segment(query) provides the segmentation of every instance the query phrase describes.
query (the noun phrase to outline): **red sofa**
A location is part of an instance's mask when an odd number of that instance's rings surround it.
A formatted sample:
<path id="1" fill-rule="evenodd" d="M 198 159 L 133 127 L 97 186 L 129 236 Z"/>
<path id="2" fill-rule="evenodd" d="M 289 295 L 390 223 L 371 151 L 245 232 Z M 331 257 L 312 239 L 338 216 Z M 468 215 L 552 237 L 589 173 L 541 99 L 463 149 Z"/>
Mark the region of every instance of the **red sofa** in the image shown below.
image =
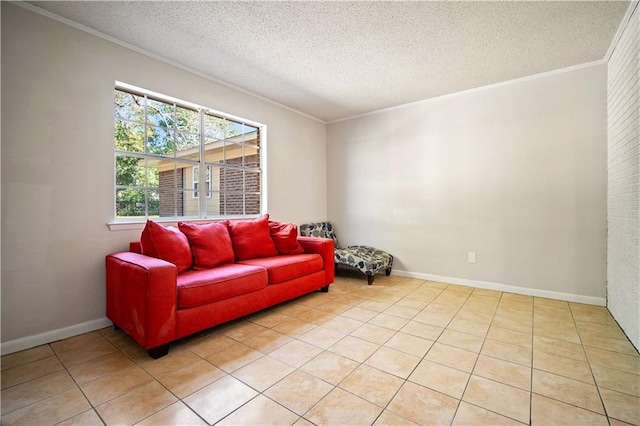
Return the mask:
<path id="1" fill-rule="evenodd" d="M 146 349 L 152 358 L 158 358 L 167 354 L 171 342 L 197 332 L 316 290 L 327 291 L 334 278 L 334 248 L 332 240 L 312 237 L 298 237 L 296 225 L 267 222 L 268 215 L 253 221 L 226 221 L 203 225 L 178 223 L 180 230 L 166 228 L 148 220 L 140 242 L 130 243 L 130 251 L 111 254 L 106 257 L 107 317 Z M 228 241 L 224 228 L 228 228 Z"/>

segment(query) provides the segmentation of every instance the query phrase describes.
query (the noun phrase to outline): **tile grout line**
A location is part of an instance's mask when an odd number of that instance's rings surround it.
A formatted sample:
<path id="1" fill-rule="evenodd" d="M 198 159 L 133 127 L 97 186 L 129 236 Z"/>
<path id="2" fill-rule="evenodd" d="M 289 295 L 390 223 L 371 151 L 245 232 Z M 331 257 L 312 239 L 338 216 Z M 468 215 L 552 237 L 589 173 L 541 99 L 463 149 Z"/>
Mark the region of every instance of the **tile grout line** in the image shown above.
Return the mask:
<path id="1" fill-rule="evenodd" d="M 82 388 L 63 361 L 59 358 L 58 353 L 51 345 L 51 342 L 48 345 L 69 376 L 73 381 L 74 384 L 81 393 L 88 404 L 89 404 L 90 408 L 97 416 L 104 425 L 106 425 L 106 423 L 102 417 L 98 412 L 95 407 L 91 402 Z M 99 334 L 107 341 L 117 350 L 120 350 L 114 345 L 100 333 Z M 68 420 L 74 417 L 74 415 L 57 423 L 59 423 Z M 77 414 L 81 414 L 90 410 L 87 410 Z"/>
<path id="2" fill-rule="evenodd" d="M 139 368 L 147 374 L 153 379 L 153 382 L 156 382 L 177 399 L 177 400 L 166 406 L 152 413 L 147 416 L 137 420 L 134 424 L 136 424 L 148 418 L 169 407 L 177 402 L 181 402 L 192 412 L 199 418 L 208 424 L 205 419 L 204 419 L 187 404 L 173 392 L 169 389 L 162 383 L 153 375 L 144 368 L 144 366 L 130 356 L 122 349 L 116 346 L 108 337 L 101 333 L 103 337 L 110 343 L 120 352 L 134 363 L 133 365 Z M 121 396 L 129 393 L 142 386 L 146 385 L 146 383 L 135 387 L 126 392 L 100 404 L 98 406 L 105 404 Z M 106 421 L 101 417 L 97 410 L 97 406 L 94 406 L 89 400 L 89 402 L 93 409 L 101 420 L 106 425 Z M 125 368 L 118 370 L 118 372 L 123 370 L 130 367 L 125 367 Z M 201 359 L 198 355 L 194 353 L 194 355 L 199 357 Z M 189 351 L 186 347 L 184 350 Z M 217 378 L 214 382 L 218 380 Z M 192 353 L 194 352 L 188 351 Z M 97 378 L 93 380 L 97 380 Z"/>
<path id="3" fill-rule="evenodd" d="M 443 327 L 443 329 L 430 347 L 425 353 L 420 360 L 408 375 L 406 379 L 402 378 L 403 382 L 394 393 L 389 400 L 380 413 L 373 422 L 372 425 L 380 418 L 385 411 L 389 411 L 400 417 L 404 418 L 403 416 L 388 409 L 389 406 L 407 382 L 409 382 L 409 378 L 418 367 L 424 359 L 438 339 L 442 334 L 446 328 Z M 447 286 L 445 286 L 436 296 L 427 303 L 427 305 L 411 317 L 408 321 L 412 321 L 415 317 L 421 313 L 439 296 L 443 293 Z M 407 295 L 403 297 L 403 299 L 413 292 L 413 291 Z M 393 336 L 391 336 L 385 343 L 389 341 Z M 399 329 L 394 336 L 401 331 Z M 422 285 L 428 281 L 424 280 Z M 384 346 L 384 342 L 381 346 L 380 347 Z M 394 305 L 397 303 L 396 301 Z"/>
<path id="4" fill-rule="evenodd" d="M 573 403 L 558 399 L 554 397 L 537 393 L 532 390 L 532 394 L 538 395 L 548 399 L 586 411 L 605 417 L 610 424 L 610 418 L 605 409 L 605 414 L 577 405 Z M 568 376 L 563 374 L 558 373 L 532 367 L 532 374 L 534 369 L 536 370 L 567 379 L 579 382 L 583 384 L 590 385 L 592 384 Z M 555 340 L 560 342 L 571 343 L 575 344 L 580 345 L 582 351 L 585 355 L 586 362 L 591 370 L 591 364 L 586 356 L 585 350 L 585 346 L 581 343 L 576 343 L 553 337 L 541 336 L 551 340 Z M 595 386 L 599 392 L 600 388 L 597 384 L 594 379 Z M 568 358 L 561 355 L 550 354 L 563 358 Z M 604 409 L 604 403 L 601 398 L 599 394 Z M 572 315 L 572 321 L 573 319 L 573 312 Z M 580 338 L 579 336 L 580 341 L 582 342 Z M 535 333 L 534 336 L 535 339 Z"/>
<path id="5" fill-rule="evenodd" d="M 480 348 L 477 354 L 475 359 L 474 364 L 469 373 L 469 377 L 466 382 L 465 386 L 461 394 L 457 405 L 450 423 L 452 425 L 456 417 L 461 404 L 462 404 L 464 395 L 465 393 L 476 365 L 479 358 L 482 347 L 486 338 L 486 334 L 483 339 L 483 343 Z M 446 330 L 456 316 L 467 302 L 475 290 L 468 294 L 464 302 L 456 312 L 452 318 L 443 329 L 442 333 L 438 337 L 434 343 L 434 345 Z M 495 309 L 494 314 L 495 316 Z M 488 329 L 487 332 L 488 335 Z"/>
<path id="6" fill-rule="evenodd" d="M 461 405 L 462 402 L 464 402 L 475 406 L 494 413 L 511 419 L 518 422 L 520 421 L 501 413 L 496 412 L 485 407 L 481 407 L 477 405 L 463 400 L 464 394 L 465 394 L 479 358 L 486 342 L 490 330 L 494 319 L 498 310 L 503 297 L 504 292 L 500 292 L 500 297 L 499 297 L 490 322 L 486 333 L 483 338 L 482 344 L 480 348 L 473 367 L 461 396 L 459 405 Z M 452 420 L 452 424 L 459 407 L 458 406 Z M 531 414 L 529 417 L 529 425 L 531 422 Z M 491 358 L 497 359 L 501 359 L 493 357 Z M 508 385 L 503 383 L 501 384 Z M 495 380 L 491 380 L 495 382 Z"/>
<path id="7" fill-rule="evenodd" d="M 533 298 L 532 303 L 532 308 L 531 319 L 532 323 L 531 334 L 531 355 L 530 362 L 531 360 L 530 375 L 530 381 L 529 400 L 530 404 L 529 415 L 529 424 L 532 425 L 533 423 L 533 401 L 534 371 L 534 355 L 535 323 L 535 298 Z"/>
<path id="8" fill-rule="evenodd" d="M 571 314 L 572 321 L 577 333 L 581 348 L 587 361 L 587 365 L 592 376 L 597 393 L 603 408 L 605 418 L 606 418 L 609 424 L 611 424 L 611 419 L 609 415 L 603 398 L 597 381 L 591 363 L 587 354 L 585 346 L 582 340 L 582 337 L 580 331 L 577 326 L 576 319 L 572 308 L 570 303 L 568 303 L 568 307 Z"/>

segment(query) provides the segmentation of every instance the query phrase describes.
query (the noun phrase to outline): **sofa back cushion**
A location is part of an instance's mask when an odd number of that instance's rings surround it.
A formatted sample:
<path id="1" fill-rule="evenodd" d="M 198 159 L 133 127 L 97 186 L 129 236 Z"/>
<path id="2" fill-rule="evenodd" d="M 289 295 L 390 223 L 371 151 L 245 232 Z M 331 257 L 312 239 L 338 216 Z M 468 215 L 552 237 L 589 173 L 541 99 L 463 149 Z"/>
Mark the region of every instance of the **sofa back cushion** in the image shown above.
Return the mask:
<path id="1" fill-rule="evenodd" d="M 192 254 L 187 237 L 174 227 L 166 227 L 147 219 L 146 225 L 142 232 L 140 242 L 141 242 L 142 254 L 164 260 L 173 264 L 177 267 L 178 273 L 182 273 L 190 268 L 192 264 Z"/>
<path id="2" fill-rule="evenodd" d="M 204 224 L 198 224 L 183 222 L 179 222 L 178 226 L 180 230 L 188 239 L 194 259 L 193 269 L 199 270 L 212 268 L 221 264 L 234 263 L 234 254 L 232 244 L 227 225 L 227 221 Z"/>
<path id="3" fill-rule="evenodd" d="M 298 233 L 297 225 L 290 223 L 284 223 L 273 221 L 269 221 L 270 234 L 278 254 L 282 255 L 295 254 L 302 254 L 304 251 L 297 241 Z"/>
<path id="4" fill-rule="evenodd" d="M 268 221 L 268 214 L 254 220 L 229 221 L 228 226 L 236 261 L 246 260 L 254 258 L 276 256 L 278 254 L 273 241 L 270 235 L 270 231 Z"/>

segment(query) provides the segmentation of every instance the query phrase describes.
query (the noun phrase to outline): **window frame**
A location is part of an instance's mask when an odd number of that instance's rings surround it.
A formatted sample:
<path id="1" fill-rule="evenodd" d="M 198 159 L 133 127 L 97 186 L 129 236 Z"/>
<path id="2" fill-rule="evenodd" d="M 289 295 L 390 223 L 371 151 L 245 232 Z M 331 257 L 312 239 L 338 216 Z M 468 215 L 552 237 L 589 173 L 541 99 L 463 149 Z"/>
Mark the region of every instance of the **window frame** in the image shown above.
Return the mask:
<path id="1" fill-rule="evenodd" d="M 173 157 L 161 157 L 174 163 L 174 171 L 178 165 L 188 163 L 198 170 L 199 175 L 198 182 L 205 180 L 207 184 L 207 197 L 199 197 L 200 190 L 196 190 L 194 181 L 191 188 L 179 187 L 177 181 L 177 173 L 174 172 L 174 186 L 168 189 L 161 186 L 151 187 L 146 177 L 143 187 L 135 187 L 145 191 L 145 217 L 117 217 L 118 203 L 117 194 L 119 189 L 123 189 L 124 185 L 118 185 L 116 164 L 118 156 L 129 156 L 145 159 L 145 174 L 149 171 L 148 160 L 160 157 L 147 151 L 147 139 L 144 135 L 145 147 L 142 153 L 117 149 L 112 131 L 112 140 L 114 152 L 113 209 L 108 225 L 113 230 L 136 228 L 150 219 L 158 222 L 171 224 L 179 221 L 206 222 L 217 219 L 234 218 L 254 218 L 264 214 L 266 210 L 267 188 L 266 146 L 267 126 L 257 122 L 148 90 L 117 81 L 114 85 L 113 113 L 114 127 L 119 118 L 115 104 L 116 91 L 121 91 L 179 107 L 199 112 L 199 156 L 197 160 L 187 160 L 178 158 L 178 148 L 174 148 Z M 210 116 L 255 128 L 258 136 L 256 147 L 259 157 L 258 167 L 244 165 L 245 157 L 245 140 L 246 133 L 242 133 L 242 141 L 241 170 L 259 173 L 259 191 L 246 192 L 246 181 L 243 185 L 242 193 L 244 201 L 250 195 L 254 196 L 257 192 L 259 205 L 258 213 L 246 213 L 246 203 L 243 201 L 243 214 L 227 214 L 226 188 L 221 188 L 217 191 L 212 190 L 212 175 L 214 167 L 221 170 L 230 167 L 225 164 L 207 163 L 206 154 L 205 116 Z M 149 216 L 149 199 L 147 194 L 154 190 L 158 192 L 171 189 L 176 194 L 181 191 L 184 198 L 190 191 L 193 199 L 199 200 L 197 217 L 184 215 L 179 216 L 176 209 L 173 216 Z M 219 214 L 207 214 L 207 199 L 211 199 L 213 192 L 219 192 L 221 208 Z M 145 102 L 143 129 L 145 135 L 149 124 L 147 117 L 147 106 Z M 223 137 L 223 153 L 227 148 L 227 141 L 232 138 Z M 177 131 L 174 119 L 172 131 Z M 209 178 L 207 181 L 205 171 L 209 171 Z"/>

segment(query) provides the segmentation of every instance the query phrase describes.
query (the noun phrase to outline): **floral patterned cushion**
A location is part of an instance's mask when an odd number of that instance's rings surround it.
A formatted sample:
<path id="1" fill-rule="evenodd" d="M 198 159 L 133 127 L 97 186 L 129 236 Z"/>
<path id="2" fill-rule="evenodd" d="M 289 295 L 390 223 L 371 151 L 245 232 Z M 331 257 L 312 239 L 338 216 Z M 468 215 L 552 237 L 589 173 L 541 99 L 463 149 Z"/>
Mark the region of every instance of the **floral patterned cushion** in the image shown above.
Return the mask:
<path id="1" fill-rule="evenodd" d="M 337 237 L 330 222 L 318 222 L 316 223 L 312 223 L 304 224 L 300 226 L 300 235 L 303 236 L 315 237 L 326 238 L 330 238 L 334 240 L 334 245 L 336 249 L 340 247 Z"/>
<path id="2" fill-rule="evenodd" d="M 335 263 L 350 266 L 358 269 L 367 276 L 372 276 L 379 272 L 392 267 L 393 257 L 391 254 L 375 248 L 366 246 L 357 245 L 335 250 Z"/>
<path id="3" fill-rule="evenodd" d="M 302 236 L 310 236 L 324 238 L 331 238 L 334 240 L 335 250 L 334 255 L 336 265 L 346 265 L 357 269 L 369 277 L 372 277 L 377 273 L 384 270 L 389 273 L 393 263 L 393 256 L 386 252 L 372 247 L 357 245 L 346 247 L 340 247 L 338 243 L 338 239 L 330 222 L 316 222 L 301 225 L 299 229 Z"/>

